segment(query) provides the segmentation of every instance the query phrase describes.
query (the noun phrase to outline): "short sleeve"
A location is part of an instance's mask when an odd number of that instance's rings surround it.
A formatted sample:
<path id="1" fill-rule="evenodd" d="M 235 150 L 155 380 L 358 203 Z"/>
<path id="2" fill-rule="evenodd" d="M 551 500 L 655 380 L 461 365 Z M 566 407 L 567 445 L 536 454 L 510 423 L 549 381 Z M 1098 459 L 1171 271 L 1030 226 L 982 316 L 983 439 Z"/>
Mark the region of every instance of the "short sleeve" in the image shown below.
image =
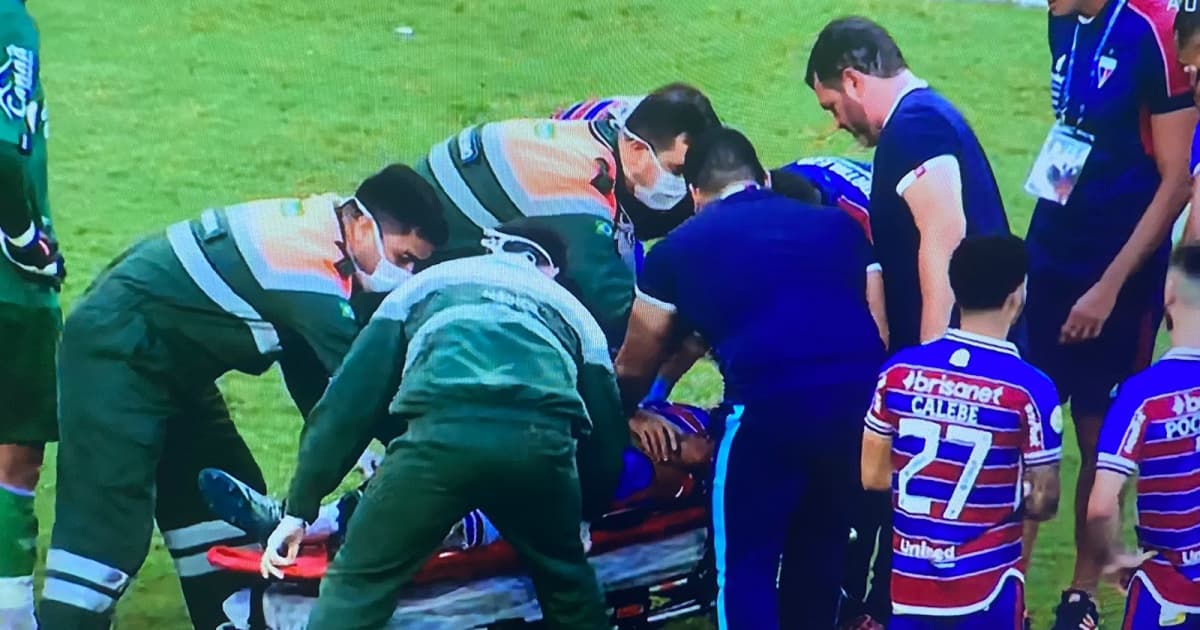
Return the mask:
<path id="1" fill-rule="evenodd" d="M 1102 426 L 1098 444 L 1098 468 L 1119 473 L 1126 476 L 1131 476 L 1137 473 L 1145 437 L 1146 419 L 1143 408 L 1143 401 L 1127 383 L 1121 386 L 1117 396 L 1106 417 Z"/>
<path id="2" fill-rule="evenodd" d="M 899 174 L 895 182 L 878 182 L 900 195 L 927 171 L 938 165 L 941 161 L 956 160 L 960 149 L 958 138 L 950 124 L 934 111 L 928 111 L 924 116 L 911 112 L 897 113 L 886 129 L 887 142 L 879 147 L 875 161 L 877 165 L 888 164 L 886 172 Z"/>
<path id="3" fill-rule="evenodd" d="M 1200 125 L 1199 123 L 1193 133 L 1193 137 L 1191 149 L 1190 163 L 1190 170 L 1194 178 L 1200 169 Z"/>
<path id="4" fill-rule="evenodd" d="M 898 415 L 888 408 L 886 402 L 887 394 L 891 387 L 903 380 L 905 368 L 895 366 L 893 361 L 889 361 L 884 366 L 879 376 L 871 404 L 865 419 L 866 429 L 885 437 L 892 437 L 896 432 L 899 419 Z"/>
<path id="5" fill-rule="evenodd" d="M 1165 0 L 1149 4 L 1143 15 L 1150 31 L 1139 51 L 1139 66 L 1137 70 L 1141 100 L 1146 104 L 1150 113 L 1154 115 L 1169 113 L 1193 106 L 1190 81 L 1178 59 L 1172 25 L 1175 12 L 1167 8 Z"/>
<path id="6" fill-rule="evenodd" d="M 1051 381 L 1043 374 L 1037 373 L 1038 382 L 1031 390 L 1031 400 L 1023 416 L 1025 428 L 1022 444 L 1023 463 L 1028 467 L 1032 467 L 1057 463 L 1061 460 L 1062 450 L 1063 415 L 1057 390 Z"/>
<path id="7" fill-rule="evenodd" d="M 655 244 L 645 256 L 642 272 L 637 281 L 636 296 L 640 299 L 672 313 L 676 310 L 678 278 L 678 271 L 684 262 L 679 259 L 683 250 L 679 243 L 680 237 L 676 234 L 672 234 Z"/>

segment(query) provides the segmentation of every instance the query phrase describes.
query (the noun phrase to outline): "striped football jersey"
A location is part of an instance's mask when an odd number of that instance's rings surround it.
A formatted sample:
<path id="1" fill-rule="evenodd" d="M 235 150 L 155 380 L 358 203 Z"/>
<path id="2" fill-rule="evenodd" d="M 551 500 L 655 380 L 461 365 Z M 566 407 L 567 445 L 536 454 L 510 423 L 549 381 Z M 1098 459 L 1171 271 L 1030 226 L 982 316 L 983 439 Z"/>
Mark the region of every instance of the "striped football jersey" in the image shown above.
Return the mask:
<path id="1" fill-rule="evenodd" d="M 892 591 L 894 611 L 900 615 L 961 616 L 987 608 L 1010 576 L 1023 580 L 1021 558 L 1023 469 L 1058 462 L 1061 455 L 1061 417 L 1056 390 L 1048 377 L 1022 360 L 1011 343 L 954 330 L 938 341 L 900 351 L 884 366 L 866 423 L 867 429 L 892 438 L 894 525 Z"/>
<path id="2" fill-rule="evenodd" d="M 1103 425 L 1099 442 L 1098 467 L 1128 476 L 1137 475 L 1137 533 L 1139 544 L 1144 550 L 1158 552 L 1141 567 L 1148 590 L 1161 604 L 1181 607 L 1190 613 L 1200 613 L 1200 350 L 1176 348 L 1164 355 L 1161 360 L 1122 385 Z"/>

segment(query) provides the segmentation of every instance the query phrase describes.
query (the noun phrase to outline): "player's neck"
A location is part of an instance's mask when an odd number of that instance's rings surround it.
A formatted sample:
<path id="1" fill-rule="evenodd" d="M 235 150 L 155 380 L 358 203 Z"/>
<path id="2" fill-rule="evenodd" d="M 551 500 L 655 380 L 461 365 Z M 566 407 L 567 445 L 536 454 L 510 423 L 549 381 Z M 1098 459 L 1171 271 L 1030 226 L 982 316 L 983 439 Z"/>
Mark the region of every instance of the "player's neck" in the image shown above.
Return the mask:
<path id="1" fill-rule="evenodd" d="M 1101 13 L 1109 0 L 1085 0 L 1081 4 L 1079 10 L 1079 14 L 1087 18 L 1093 18 Z"/>
<path id="2" fill-rule="evenodd" d="M 959 329 L 965 332 L 1002 341 L 1007 339 L 1012 323 L 1011 318 L 1001 311 L 988 311 L 984 312 L 962 312 Z"/>
<path id="3" fill-rule="evenodd" d="M 1196 313 L 1188 313 L 1189 317 L 1179 317 L 1173 318 L 1170 334 L 1171 343 L 1173 347 L 1182 348 L 1200 348 L 1200 312 Z"/>

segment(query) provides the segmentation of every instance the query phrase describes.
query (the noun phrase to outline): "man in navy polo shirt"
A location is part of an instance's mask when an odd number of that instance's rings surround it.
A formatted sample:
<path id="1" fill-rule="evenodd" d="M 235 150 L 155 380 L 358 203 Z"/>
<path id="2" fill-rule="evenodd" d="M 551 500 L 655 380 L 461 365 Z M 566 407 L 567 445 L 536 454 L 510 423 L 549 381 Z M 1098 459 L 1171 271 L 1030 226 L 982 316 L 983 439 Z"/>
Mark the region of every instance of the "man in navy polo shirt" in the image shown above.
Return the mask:
<path id="1" fill-rule="evenodd" d="M 830 112 L 839 126 L 867 146 L 875 146 L 869 208 L 876 256 L 882 267 L 891 353 L 941 337 L 952 322 L 954 303 L 948 272 L 951 255 L 964 237 L 1010 233 L 997 183 L 987 157 L 969 124 L 953 105 L 911 72 L 899 47 L 883 27 L 864 17 L 847 17 L 831 21 L 819 35 L 808 60 L 806 79 L 822 108 Z M 890 497 L 884 493 L 870 493 L 861 521 L 854 523 L 861 539 L 881 538 L 874 571 L 885 578 L 872 586 L 865 612 L 879 620 L 890 615 L 885 579 L 890 570 Z"/>
<path id="2" fill-rule="evenodd" d="M 857 484 L 857 440 L 885 350 L 866 300 L 867 269 L 874 261 L 863 229 L 846 214 L 792 200 L 765 189 L 768 177 L 747 138 L 725 127 L 705 133 L 690 146 L 683 169 L 699 213 L 671 233 L 647 254 L 627 334 L 616 361 L 625 409 L 632 415 L 663 363 L 671 339 L 694 330 L 712 347 L 725 383 L 726 403 L 733 405 L 716 456 L 713 495 L 714 542 L 719 583 L 718 614 L 720 629 L 833 628 L 840 596 L 840 573 L 848 539 L 850 514 L 844 500 Z"/>

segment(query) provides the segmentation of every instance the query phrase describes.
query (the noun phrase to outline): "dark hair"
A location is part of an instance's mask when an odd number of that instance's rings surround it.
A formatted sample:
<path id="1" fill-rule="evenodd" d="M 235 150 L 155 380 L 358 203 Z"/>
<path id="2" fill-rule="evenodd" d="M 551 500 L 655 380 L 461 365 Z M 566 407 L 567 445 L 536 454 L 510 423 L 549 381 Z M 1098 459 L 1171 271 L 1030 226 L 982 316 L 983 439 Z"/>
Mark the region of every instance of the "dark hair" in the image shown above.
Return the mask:
<path id="1" fill-rule="evenodd" d="M 683 167 L 683 176 L 689 184 L 706 193 L 714 193 L 733 183 L 751 179 L 761 184 L 766 183 L 766 173 L 750 140 L 739 131 L 726 127 L 719 127 L 706 132 L 695 139 L 689 146 Z"/>
<path id="2" fill-rule="evenodd" d="M 1191 42 L 1193 38 L 1200 34 L 1200 10 L 1194 5 L 1188 10 L 1189 3 L 1184 2 L 1175 15 L 1173 26 L 1177 47 L 1182 48 Z"/>
<path id="3" fill-rule="evenodd" d="M 829 23 L 820 33 L 811 51 L 807 64 L 805 80 L 809 86 L 815 88 L 815 80 L 828 87 L 839 87 L 843 70 L 850 68 L 871 76 L 886 78 L 894 77 L 907 68 L 906 62 L 897 44 L 883 27 L 871 20 L 861 16 L 851 16 L 837 19 Z"/>
<path id="4" fill-rule="evenodd" d="M 820 191 L 806 178 L 799 174 L 785 168 L 779 168 L 770 171 L 771 181 L 771 189 L 778 194 L 811 205 L 823 205 L 824 200 Z"/>
<path id="5" fill-rule="evenodd" d="M 628 117 L 625 124 L 629 131 L 648 142 L 655 151 L 670 150 L 681 133 L 689 143 L 697 136 L 720 124 L 708 98 L 696 88 L 680 83 L 660 87 L 641 101 Z"/>
<path id="6" fill-rule="evenodd" d="M 448 239 L 448 226 L 443 213 L 443 208 L 433 187 L 408 166 L 396 163 L 388 166 L 364 180 L 355 192 L 355 197 L 368 209 L 378 222 L 380 229 L 385 232 L 406 234 L 415 231 L 417 235 L 436 246 L 444 245 Z"/>
<path id="7" fill-rule="evenodd" d="M 949 269 L 950 282 L 959 307 L 965 311 L 982 311 L 1000 309 L 1010 294 L 1025 281 L 1028 263 L 1024 240 L 1012 235 L 971 237 L 962 241 L 956 249 L 951 259 Z"/>
<path id="8" fill-rule="evenodd" d="M 1180 271 L 1191 279 L 1200 281 L 1200 241 L 1191 241 L 1186 243 L 1182 243 L 1176 247 L 1171 256 L 1170 261 L 1170 267 Z"/>
<path id="9" fill-rule="evenodd" d="M 550 264 L 560 270 L 560 276 L 567 272 L 567 245 L 563 237 L 556 231 L 548 227 L 526 224 L 505 224 L 497 227 L 496 231 L 513 236 L 517 236 L 533 242 L 542 247 L 550 257 Z"/>

